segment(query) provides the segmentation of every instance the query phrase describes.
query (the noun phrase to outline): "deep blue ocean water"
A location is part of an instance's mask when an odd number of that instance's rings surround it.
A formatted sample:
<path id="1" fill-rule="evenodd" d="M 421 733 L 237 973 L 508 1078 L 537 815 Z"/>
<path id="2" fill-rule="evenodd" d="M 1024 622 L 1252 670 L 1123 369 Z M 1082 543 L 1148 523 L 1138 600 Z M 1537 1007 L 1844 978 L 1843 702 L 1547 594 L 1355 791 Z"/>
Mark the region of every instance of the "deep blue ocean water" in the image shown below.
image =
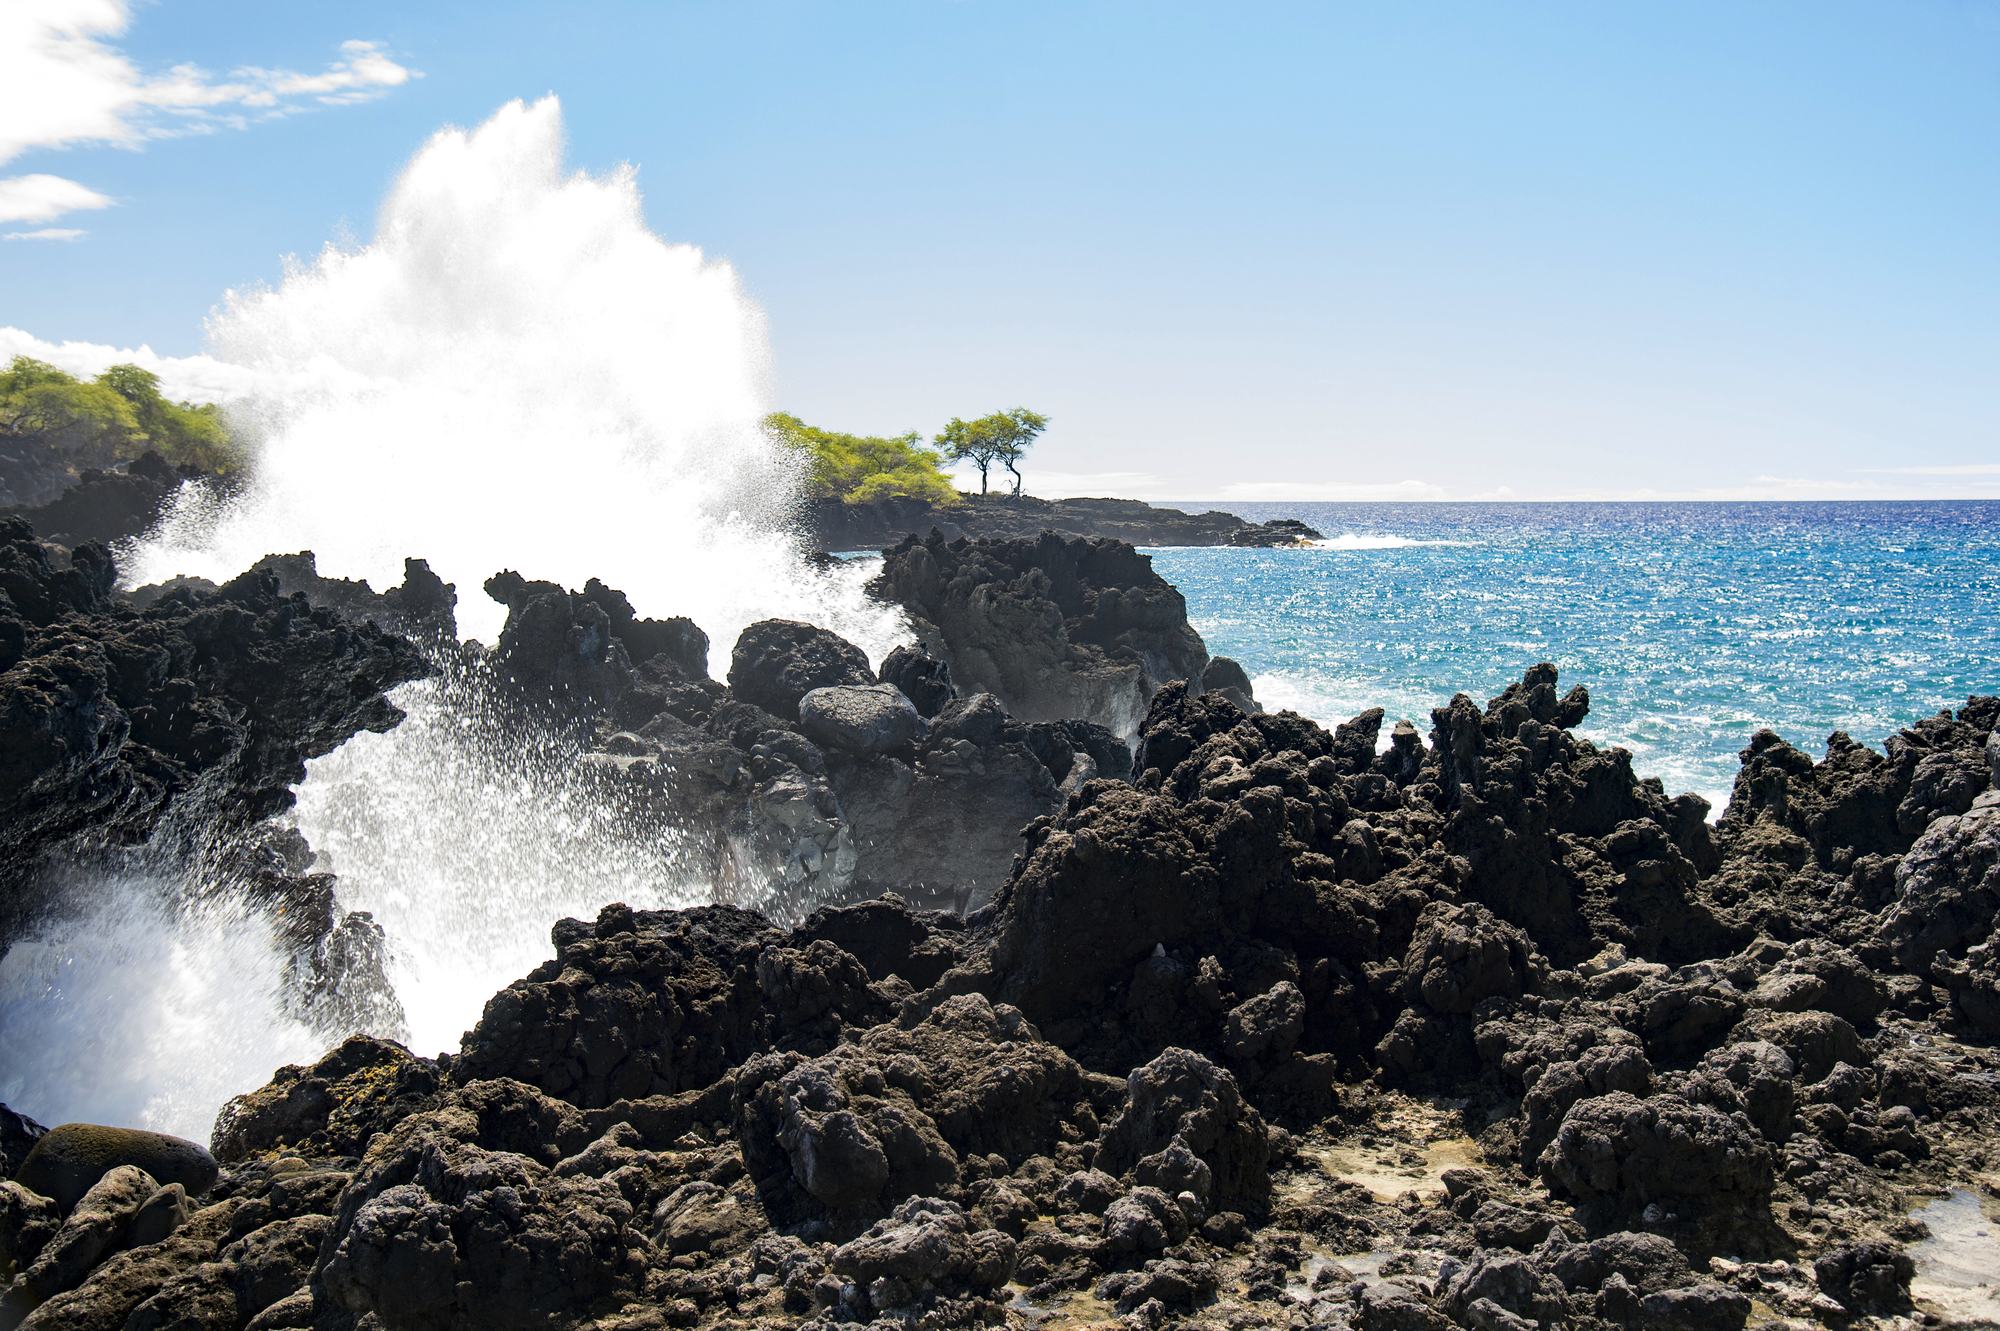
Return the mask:
<path id="1" fill-rule="evenodd" d="M 1818 757 L 1835 729 L 1874 747 L 1901 726 L 1979 693 L 2000 693 L 2000 501 L 1907 503 L 1674 504 L 1230 504 L 1245 518 L 1300 517 L 1329 537 L 1326 547 L 1304 550 L 1150 549 L 1156 571 L 1180 588 L 1210 651 L 1242 662 L 1266 708 L 1290 707 L 1329 725 L 1376 705 L 1430 732 L 1429 710 L 1463 690 L 1483 703 L 1542 659 L 1560 667 L 1563 689 L 1581 681 L 1593 697 L 1581 734 L 1632 750 L 1640 774 L 1661 776 L 1671 794 L 1694 789 L 1722 810 L 1745 741 L 1766 725 Z"/>

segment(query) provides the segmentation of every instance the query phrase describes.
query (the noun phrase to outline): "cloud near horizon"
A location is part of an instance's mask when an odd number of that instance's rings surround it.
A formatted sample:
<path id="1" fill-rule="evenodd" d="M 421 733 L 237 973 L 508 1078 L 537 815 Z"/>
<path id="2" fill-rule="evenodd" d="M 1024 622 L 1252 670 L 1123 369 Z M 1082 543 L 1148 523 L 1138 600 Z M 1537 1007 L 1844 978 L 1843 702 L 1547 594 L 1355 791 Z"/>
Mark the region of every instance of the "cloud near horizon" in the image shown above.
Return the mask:
<path id="1" fill-rule="evenodd" d="M 131 0 L 9 0 L 0 6 L 0 165 L 32 150 L 95 144 L 136 149 L 153 140 L 239 128 L 321 105 L 342 106 L 372 100 L 422 74 L 390 59 L 380 43 L 355 40 L 341 44 L 341 58 L 316 75 L 246 65 L 219 79 L 195 64 L 180 64 L 162 74 L 145 74 L 106 40 L 123 35 L 131 25 Z M 107 207 L 116 201 L 80 183 L 54 175 L 36 174 L 0 180 L 0 222 L 52 220 L 66 211 Z M 12 238 L 53 238 L 17 232 Z"/>

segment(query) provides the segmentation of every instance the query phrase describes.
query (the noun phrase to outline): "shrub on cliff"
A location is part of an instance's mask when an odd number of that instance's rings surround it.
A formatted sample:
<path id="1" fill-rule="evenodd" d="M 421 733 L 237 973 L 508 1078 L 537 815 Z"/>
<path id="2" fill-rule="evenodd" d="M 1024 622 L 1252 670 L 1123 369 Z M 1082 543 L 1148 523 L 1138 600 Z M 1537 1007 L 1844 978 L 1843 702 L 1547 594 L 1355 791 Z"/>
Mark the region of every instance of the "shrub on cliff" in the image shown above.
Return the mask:
<path id="1" fill-rule="evenodd" d="M 814 496 L 858 503 L 884 498 L 913 497 L 944 505 L 960 503 L 959 496 L 940 467 L 938 455 L 923 446 L 917 431 L 893 438 L 867 437 L 824 430 L 808 425 L 792 414 L 780 412 L 767 416 L 762 425 L 775 441 L 801 455 L 808 469 L 809 490 Z"/>
<path id="2" fill-rule="evenodd" d="M 18 355 L 0 375 L 0 427 L 42 439 L 81 467 L 107 467 L 130 459 L 151 448 L 176 465 L 193 465 L 210 472 L 228 472 L 240 458 L 215 406 L 171 402 L 160 395 L 158 377 L 133 364 L 114 365 L 87 383 L 46 362 Z"/>

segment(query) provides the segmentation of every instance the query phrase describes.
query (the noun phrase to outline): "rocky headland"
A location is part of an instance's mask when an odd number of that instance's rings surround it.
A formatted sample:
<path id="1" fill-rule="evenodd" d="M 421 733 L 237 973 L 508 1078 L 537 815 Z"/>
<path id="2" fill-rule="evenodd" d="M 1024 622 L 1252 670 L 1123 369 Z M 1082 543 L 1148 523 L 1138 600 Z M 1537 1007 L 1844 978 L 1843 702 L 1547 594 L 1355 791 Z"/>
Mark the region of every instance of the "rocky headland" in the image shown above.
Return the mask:
<path id="1" fill-rule="evenodd" d="M 1306 544 L 1323 538 L 1320 533 L 1295 518 L 1256 524 L 1217 509 L 1195 514 L 1127 499 L 1085 498 L 1051 501 L 1028 495 L 964 495 L 957 504 L 948 506 L 905 496 L 849 504 L 838 499 L 809 500 L 802 514 L 802 525 L 819 549 L 831 551 L 871 550 L 892 546 L 911 536 L 921 539 L 936 529 L 948 540 L 1037 538 L 1045 530 L 1066 537 L 1114 539 L 1138 546 L 1230 546 L 1265 548 Z"/>
<path id="2" fill-rule="evenodd" d="M 8 843 L 17 908 L 50 853 L 145 838 L 220 788 L 272 884 L 312 880 L 271 819 L 301 758 L 396 717 L 380 691 L 431 669 L 479 690 L 526 742 L 558 745 L 632 826 L 698 826 L 717 905 L 550 922 L 554 958 L 495 994 L 456 1050 L 430 1059 L 374 1035 L 390 1010 L 378 971 L 312 972 L 330 1052 L 229 1103 L 202 1158 L 184 1145 L 0 1114 L 0 1244 L 10 1276 L 0 1327 L 266 1328 L 1071 1327 L 1631 1328 L 1978 1324 L 1911 1277 L 1928 1201 L 2000 1195 L 2000 969 L 1992 933 L 2000 899 L 2000 698 L 1916 721 L 1873 750 L 1835 733 L 1820 760 L 1766 731 L 1752 739 L 1723 817 L 1577 735 L 1591 698 L 1542 664 L 1492 700 L 1457 695 L 1419 726 L 1370 710 L 1335 728 L 1258 708 L 1241 667 L 1209 656 L 1175 593 L 1128 544 L 1053 536 L 899 540 L 873 588 L 908 612 L 919 642 L 880 663 L 823 629 L 775 619 L 750 626 L 721 663 L 688 620 L 641 620 L 618 591 L 499 573 L 484 588 L 509 611 L 495 645 L 457 644 L 423 566 L 383 598 L 288 555 L 215 590 L 181 586 L 136 609 L 109 597 L 109 554 L 84 543 L 63 564 L 18 523 L 5 529 L 8 658 L 0 714 L 45 757 L 0 771 L 0 798 L 32 813 Z M 322 909 L 301 955 L 366 955 L 326 944 L 346 926 Z"/>

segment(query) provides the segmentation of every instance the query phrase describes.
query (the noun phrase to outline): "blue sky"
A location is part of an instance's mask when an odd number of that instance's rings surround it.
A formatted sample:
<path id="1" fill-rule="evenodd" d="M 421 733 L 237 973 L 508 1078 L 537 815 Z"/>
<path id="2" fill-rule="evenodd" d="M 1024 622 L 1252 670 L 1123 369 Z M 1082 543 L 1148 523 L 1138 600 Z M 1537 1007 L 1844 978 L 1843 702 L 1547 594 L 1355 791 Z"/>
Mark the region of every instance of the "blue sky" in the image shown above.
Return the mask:
<path id="1" fill-rule="evenodd" d="M 203 318 L 227 288 L 280 279 L 283 257 L 368 235 L 380 198 L 407 158 L 441 124 L 475 125 L 512 97 L 561 96 L 578 168 L 636 165 L 654 230 L 730 261 L 769 316 L 782 406 L 833 428 L 892 433 L 1022 403 L 1054 418 L 1028 469 L 1030 489 L 1173 499 L 1560 496 L 1815 497 L 2000 495 L 2000 1 L 1922 3 L 1254 5 L 1033 3 L 255 4 L 163 0 L 134 7 L 114 46 L 145 79 L 189 63 L 207 72 L 208 107 L 128 114 L 127 123 L 206 133 L 18 150 L 0 177 L 55 176 L 115 201 L 0 231 L 79 230 L 78 239 L 0 241 L 0 322 L 44 338 L 198 352 Z M 116 9 L 115 0 L 19 0 L 20 13 Z"/>

